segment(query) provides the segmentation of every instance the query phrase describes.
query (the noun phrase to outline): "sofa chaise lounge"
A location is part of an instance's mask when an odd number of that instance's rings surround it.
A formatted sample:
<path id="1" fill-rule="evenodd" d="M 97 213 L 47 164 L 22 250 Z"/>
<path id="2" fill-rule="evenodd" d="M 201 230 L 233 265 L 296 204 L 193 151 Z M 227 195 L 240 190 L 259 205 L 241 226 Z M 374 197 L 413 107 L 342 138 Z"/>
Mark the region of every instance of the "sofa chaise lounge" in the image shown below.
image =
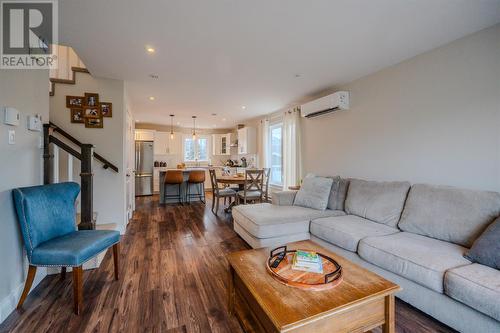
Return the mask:
<path id="1" fill-rule="evenodd" d="M 296 191 L 284 191 L 273 194 L 273 203 L 237 206 L 233 209 L 234 229 L 242 238 L 254 248 L 279 246 L 294 241 L 310 239 L 360 265 L 371 270 L 400 285 L 404 289 L 396 296 L 460 332 L 500 332 L 500 270 L 469 261 L 463 255 L 472 245 L 474 241 L 500 214 L 500 193 L 422 184 L 411 185 L 407 182 L 379 182 L 336 177 L 331 189 L 327 209 L 323 210 L 294 206 Z"/>

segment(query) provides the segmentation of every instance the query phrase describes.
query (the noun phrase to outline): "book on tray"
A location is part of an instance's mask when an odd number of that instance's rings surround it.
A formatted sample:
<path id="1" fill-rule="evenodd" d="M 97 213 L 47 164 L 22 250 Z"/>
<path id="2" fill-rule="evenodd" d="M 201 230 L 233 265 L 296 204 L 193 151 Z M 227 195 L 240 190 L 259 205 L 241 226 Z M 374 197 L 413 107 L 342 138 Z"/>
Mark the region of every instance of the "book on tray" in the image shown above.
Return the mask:
<path id="1" fill-rule="evenodd" d="M 323 272 L 322 260 L 320 256 L 315 252 L 311 251 L 297 250 L 293 256 L 292 269 L 297 270 L 309 272 L 322 274 Z"/>

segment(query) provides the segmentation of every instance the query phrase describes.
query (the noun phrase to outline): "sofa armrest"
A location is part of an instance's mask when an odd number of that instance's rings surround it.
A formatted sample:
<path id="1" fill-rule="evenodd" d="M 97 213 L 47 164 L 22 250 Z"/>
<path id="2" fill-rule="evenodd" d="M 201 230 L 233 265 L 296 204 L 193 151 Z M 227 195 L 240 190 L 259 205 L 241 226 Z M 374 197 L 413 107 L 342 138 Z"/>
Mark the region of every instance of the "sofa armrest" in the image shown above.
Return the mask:
<path id="1" fill-rule="evenodd" d="M 289 206 L 293 205 L 293 204 L 297 191 L 277 191 L 279 192 L 274 192 L 272 195 L 272 204 L 282 206 Z"/>

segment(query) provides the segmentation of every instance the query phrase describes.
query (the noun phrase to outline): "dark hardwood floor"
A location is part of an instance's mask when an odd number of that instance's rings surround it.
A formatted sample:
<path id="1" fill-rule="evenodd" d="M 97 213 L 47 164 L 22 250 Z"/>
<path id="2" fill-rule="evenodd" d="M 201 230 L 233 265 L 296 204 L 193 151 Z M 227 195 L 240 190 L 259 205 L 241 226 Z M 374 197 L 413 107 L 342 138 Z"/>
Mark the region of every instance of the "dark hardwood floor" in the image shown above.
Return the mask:
<path id="1" fill-rule="evenodd" d="M 137 198 L 136 212 L 121 243 L 121 269 L 119 281 L 113 281 L 113 262 L 111 253 L 107 253 L 99 269 L 84 272 L 84 307 L 81 316 L 74 315 L 72 309 L 72 288 L 70 275 L 63 281 L 56 275 L 46 277 L 29 295 L 22 311 L 14 311 L 0 327 L 0 332 L 219 332 L 242 332 L 236 319 L 228 315 L 226 306 L 227 266 L 225 255 L 230 252 L 248 248 L 247 244 L 234 233 L 230 217 L 221 213 L 217 219 L 210 211 L 210 204 L 173 205 L 159 206 L 158 196 Z M 451 332 L 453 331 L 403 302 L 398 301 L 396 307 L 396 332 Z"/>

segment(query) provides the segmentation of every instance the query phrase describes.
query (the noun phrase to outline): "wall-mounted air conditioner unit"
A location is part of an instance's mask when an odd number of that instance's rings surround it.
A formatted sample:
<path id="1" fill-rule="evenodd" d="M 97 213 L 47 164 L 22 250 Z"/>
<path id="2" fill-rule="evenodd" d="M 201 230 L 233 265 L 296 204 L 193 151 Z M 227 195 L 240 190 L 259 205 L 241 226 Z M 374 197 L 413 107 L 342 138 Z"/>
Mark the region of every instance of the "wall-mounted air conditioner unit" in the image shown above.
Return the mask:
<path id="1" fill-rule="evenodd" d="M 349 92 L 345 91 L 340 91 L 332 94 L 315 100 L 307 103 L 301 106 L 301 113 L 302 117 L 310 118 L 322 115 L 338 110 L 349 110 Z"/>

